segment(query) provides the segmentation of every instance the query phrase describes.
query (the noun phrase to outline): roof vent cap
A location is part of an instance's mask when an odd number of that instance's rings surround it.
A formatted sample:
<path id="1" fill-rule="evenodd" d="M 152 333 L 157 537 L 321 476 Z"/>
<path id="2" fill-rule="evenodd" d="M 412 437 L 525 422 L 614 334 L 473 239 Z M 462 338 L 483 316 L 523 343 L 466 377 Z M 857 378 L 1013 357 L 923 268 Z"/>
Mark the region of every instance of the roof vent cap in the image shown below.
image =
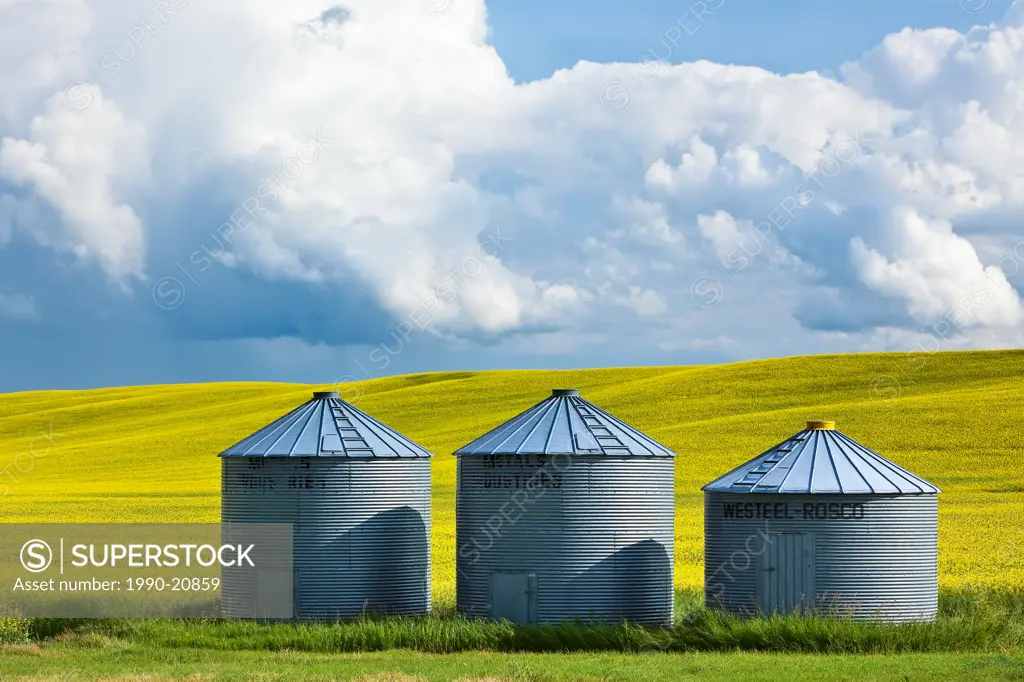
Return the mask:
<path id="1" fill-rule="evenodd" d="M 552 393 L 552 397 L 577 396 L 579 396 L 579 389 L 553 389 Z"/>
<path id="2" fill-rule="evenodd" d="M 324 399 L 330 399 L 332 398 L 337 399 L 341 397 L 337 391 L 314 391 L 313 394 L 313 400 Z"/>

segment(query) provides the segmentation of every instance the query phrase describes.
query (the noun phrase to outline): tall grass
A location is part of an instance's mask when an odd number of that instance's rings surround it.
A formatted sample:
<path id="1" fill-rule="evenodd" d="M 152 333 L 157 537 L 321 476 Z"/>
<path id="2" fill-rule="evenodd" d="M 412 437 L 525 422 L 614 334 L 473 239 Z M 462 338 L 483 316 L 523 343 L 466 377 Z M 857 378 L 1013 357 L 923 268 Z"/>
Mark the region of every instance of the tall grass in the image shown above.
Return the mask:
<path id="1" fill-rule="evenodd" d="M 678 617 L 672 628 L 648 628 L 626 623 L 612 626 L 577 623 L 558 626 L 517 626 L 510 623 L 466 619 L 454 613 L 449 605 L 424 618 L 368 618 L 342 623 L 266 623 L 219 620 L 112 620 L 96 621 L 40 619 L 28 621 L 28 633 L 35 639 L 61 638 L 87 642 L 99 636 L 153 647 L 228 650 L 254 650 L 320 652 L 366 652 L 405 649 L 434 653 L 451 653 L 467 651 L 530 652 L 567 652 L 734 651 L 847 653 L 968 652 L 1024 652 L 1024 592 L 942 592 L 939 618 L 933 623 L 892 625 L 843 619 L 788 616 L 743 619 L 703 608 L 696 593 L 688 590 L 677 595 Z"/>
<path id="2" fill-rule="evenodd" d="M 31 627 L 32 621 L 24 619 L 10 618 L 0 618 L 0 644 L 8 644 L 25 642 L 29 640 L 31 635 Z"/>

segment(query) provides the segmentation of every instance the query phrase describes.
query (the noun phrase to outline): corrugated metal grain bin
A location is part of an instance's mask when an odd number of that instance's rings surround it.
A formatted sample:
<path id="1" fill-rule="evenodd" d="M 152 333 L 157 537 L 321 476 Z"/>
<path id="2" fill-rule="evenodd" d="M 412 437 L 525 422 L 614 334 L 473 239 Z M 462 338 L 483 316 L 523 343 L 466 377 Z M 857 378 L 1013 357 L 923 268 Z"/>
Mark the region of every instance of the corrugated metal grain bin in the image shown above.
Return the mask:
<path id="1" fill-rule="evenodd" d="M 461 613 L 522 623 L 558 623 L 571 620 L 670 624 L 673 616 L 674 453 L 581 397 L 575 389 L 558 389 L 549 398 L 457 451 L 457 607 Z"/>
<path id="2" fill-rule="evenodd" d="M 431 453 L 330 392 L 316 392 L 313 399 L 221 453 L 222 461 L 222 521 L 226 523 L 293 523 L 293 601 L 295 618 L 349 618 L 365 613 L 422 614 L 430 610 Z M 231 586 L 225 577 L 224 602 L 230 604 Z"/>
<path id="3" fill-rule="evenodd" d="M 808 422 L 808 428 L 705 486 L 705 600 L 708 605 L 739 614 L 809 611 L 867 620 L 897 622 L 933 620 L 937 613 L 937 488 L 834 429 L 833 422 Z"/>

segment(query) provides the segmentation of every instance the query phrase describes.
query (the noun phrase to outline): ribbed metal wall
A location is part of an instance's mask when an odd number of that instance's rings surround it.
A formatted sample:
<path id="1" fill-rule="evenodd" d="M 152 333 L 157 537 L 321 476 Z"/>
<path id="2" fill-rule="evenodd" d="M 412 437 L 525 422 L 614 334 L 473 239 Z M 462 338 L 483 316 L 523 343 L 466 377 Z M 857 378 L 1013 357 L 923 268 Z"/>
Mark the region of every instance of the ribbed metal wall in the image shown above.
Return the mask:
<path id="1" fill-rule="evenodd" d="M 858 619 L 896 622 L 933 620 L 937 613 L 937 495 L 774 495 L 705 493 L 705 598 L 708 605 L 746 616 L 760 610 L 758 588 L 761 559 L 774 533 L 805 533 L 812 539 L 814 602 L 818 610 Z M 777 570 L 787 571 L 786 562 L 801 561 L 796 556 L 783 559 Z M 726 516 L 727 505 L 736 505 L 732 519 Z M 804 512 L 806 504 L 813 505 L 813 511 Z"/>
<path id="2" fill-rule="evenodd" d="M 460 612 L 479 617 L 496 617 L 491 602 L 492 574 L 532 574 L 536 590 L 528 622 L 555 624 L 572 620 L 615 622 L 626 620 L 652 625 L 671 623 L 673 615 L 674 460 L 668 457 L 589 455 L 478 455 L 458 457 L 457 510 L 457 605 Z"/>
<path id="3" fill-rule="evenodd" d="M 430 610 L 430 541 L 431 477 L 430 458 L 354 458 L 350 457 L 222 458 L 222 522 L 249 523 L 293 523 L 293 546 L 294 605 L 296 618 L 351 618 L 362 613 L 423 614 Z M 230 604 L 232 585 L 224 583 L 225 604 Z"/>

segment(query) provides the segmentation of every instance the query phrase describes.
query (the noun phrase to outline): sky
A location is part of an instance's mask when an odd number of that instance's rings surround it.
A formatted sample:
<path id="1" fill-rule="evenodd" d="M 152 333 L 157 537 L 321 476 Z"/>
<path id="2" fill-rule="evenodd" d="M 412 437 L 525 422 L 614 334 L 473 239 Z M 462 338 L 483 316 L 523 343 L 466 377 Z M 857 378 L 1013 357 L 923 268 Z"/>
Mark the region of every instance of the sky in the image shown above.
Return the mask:
<path id="1" fill-rule="evenodd" d="M 1024 346 L 1024 224 L 1024 2 L 1004 0 L 904 0 L 633 2 L 430 0 L 224 0 L 215 4 L 175 0 L 0 0 L 0 264 L 0 391 L 211 381 L 357 382 L 400 373 L 459 370 L 701 364 L 819 353 L 1010 348 Z"/>

